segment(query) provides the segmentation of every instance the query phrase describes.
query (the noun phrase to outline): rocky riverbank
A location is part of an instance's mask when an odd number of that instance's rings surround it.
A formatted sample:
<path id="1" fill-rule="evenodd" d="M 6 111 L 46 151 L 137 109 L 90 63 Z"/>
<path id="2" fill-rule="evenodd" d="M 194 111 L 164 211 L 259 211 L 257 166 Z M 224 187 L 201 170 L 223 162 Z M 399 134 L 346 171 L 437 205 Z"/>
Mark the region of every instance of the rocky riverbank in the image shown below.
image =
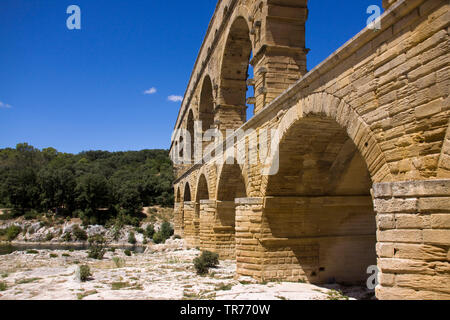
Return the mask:
<path id="1" fill-rule="evenodd" d="M 147 246 L 145 252 L 127 256 L 122 249 L 107 252 L 102 260 L 88 259 L 86 250 L 45 250 L 17 251 L 10 254 L 0 256 L 0 291 L 0 300 L 31 299 L 52 299 L 59 300 L 88 299 L 92 300 L 115 299 L 131 300 L 152 299 L 270 299 L 291 299 L 295 300 L 304 299 L 348 299 L 337 290 L 343 290 L 345 295 L 356 298 L 365 298 L 371 293 L 361 288 L 343 288 L 336 286 L 326 288 L 303 283 L 257 283 L 252 279 L 245 278 L 235 279 L 235 261 L 220 261 L 218 268 L 212 269 L 207 276 L 200 276 L 196 274 L 192 261 L 200 252 L 195 249 L 186 249 L 182 239 L 171 239 L 164 244 Z M 81 282 L 75 274 L 80 265 L 88 265 L 92 275 L 86 282 Z"/>
<path id="2" fill-rule="evenodd" d="M 101 234 L 109 246 L 113 246 L 144 245 L 152 239 L 146 239 L 145 230 L 149 224 L 153 225 L 156 232 L 160 229 L 161 222 L 149 223 L 151 222 L 145 222 L 138 228 L 127 225 L 117 228 L 113 227 L 107 228 L 101 225 L 93 225 L 83 226 L 80 219 L 72 219 L 68 221 L 63 221 L 59 223 L 49 224 L 42 221 L 32 220 L 17 219 L 15 220 L 2 221 L 0 225 L 0 232 L 7 233 L 5 231 L 12 227 L 16 227 L 17 229 L 14 239 L 10 239 L 13 245 L 28 245 L 32 244 L 41 245 L 59 245 L 63 244 L 78 247 L 88 246 L 88 238 Z M 134 241 L 130 242 L 130 234 L 133 234 Z M 7 241 L 6 235 L 1 240 Z"/>

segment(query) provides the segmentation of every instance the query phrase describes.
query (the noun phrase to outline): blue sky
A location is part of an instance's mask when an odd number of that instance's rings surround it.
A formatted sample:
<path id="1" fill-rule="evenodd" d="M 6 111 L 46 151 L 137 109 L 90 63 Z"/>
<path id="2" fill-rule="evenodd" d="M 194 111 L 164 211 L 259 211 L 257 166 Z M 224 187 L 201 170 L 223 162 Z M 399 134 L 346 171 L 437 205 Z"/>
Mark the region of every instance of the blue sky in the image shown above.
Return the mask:
<path id="1" fill-rule="evenodd" d="M 180 105 L 179 101 L 169 101 L 168 96 L 182 96 L 185 91 L 197 54 L 216 5 L 216 0 L 181 1 L 145 0 L 0 0 L 0 148 L 13 147 L 20 142 L 27 142 L 39 148 L 54 147 L 60 151 L 76 153 L 85 150 L 107 150 L 111 151 L 168 148 L 172 131 Z M 368 16 L 366 10 L 369 5 L 381 5 L 381 0 L 358 0 L 346 1 L 324 0 L 309 0 L 310 13 L 306 28 L 307 46 L 311 50 L 308 56 L 308 70 L 312 69 L 348 40 L 365 27 Z M 66 26 L 67 6 L 77 4 L 81 9 L 81 30 L 68 30 Z"/>

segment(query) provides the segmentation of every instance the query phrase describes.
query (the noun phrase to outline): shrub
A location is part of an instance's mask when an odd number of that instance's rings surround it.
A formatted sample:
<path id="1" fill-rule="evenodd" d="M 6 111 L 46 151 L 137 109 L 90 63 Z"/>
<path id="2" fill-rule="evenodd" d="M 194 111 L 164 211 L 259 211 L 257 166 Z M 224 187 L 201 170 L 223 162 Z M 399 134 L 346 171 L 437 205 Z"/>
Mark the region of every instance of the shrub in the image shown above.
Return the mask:
<path id="1" fill-rule="evenodd" d="M 105 253 L 105 250 L 98 246 L 91 246 L 88 251 L 88 258 L 96 259 L 98 260 L 102 260 Z"/>
<path id="2" fill-rule="evenodd" d="M 177 234 L 175 234 L 174 237 L 174 239 L 181 239 L 181 236 Z"/>
<path id="3" fill-rule="evenodd" d="M 161 232 L 158 232 L 153 235 L 153 242 L 156 244 L 164 243 L 165 240 Z"/>
<path id="4" fill-rule="evenodd" d="M 0 291 L 5 291 L 7 290 L 7 286 L 6 282 L 2 282 L 4 281 L 0 282 Z"/>
<path id="5" fill-rule="evenodd" d="M 50 258 L 56 258 L 59 256 L 57 254 L 51 253 L 50 256 Z"/>
<path id="6" fill-rule="evenodd" d="M 36 219 L 39 215 L 39 213 L 35 210 L 31 210 L 27 212 L 24 215 L 25 220 L 29 220 Z"/>
<path id="7" fill-rule="evenodd" d="M 102 260 L 104 255 L 106 251 L 105 246 L 106 241 L 103 235 L 97 234 L 98 235 L 91 236 L 89 239 L 89 243 L 90 245 L 88 251 L 88 257 L 91 258 L 95 259 Z"/>
<path id="8" fill-rule="evenodd" d="M 72 240 L 72 236 L 69 232 L 65 232 L 63 236 L 62 235 L 62 239 L 66 242 L 70 242 Z"/>
<path id="9" fill-rule="evenodd" d="M 170 223 L 166 221 L 164 222 L 163 222 L 161 226 L 160 231 L 164 239 L 168 239 L 174 234 L 174 230 Z"/>
<path id="10" fill-rule="evenodd" d="M 66 253 L 64 253 L 63 252 L 62 257 L 70 257 L 70 255 Z"/>
<path id="11" fill-rule="evenodd" d="M 143 228 L 139 227 L 135 228 L 135 231 L 138 233 L 144 234 L 145 232 Z"/>
<path id="12" fill-rule="evenodd" d="M 28 254 L 38 254 L 39 252 L 38 251 L 33 249 L 30 249 L 25 252 Z"/>
<path id="13" fill-rule="evenodd" d="M 144 236 L 143 241 L 144 246 L 145 245 L 148 244 L 148 241 L 146 236 Z"/>
<path id="14" fill-rule="evenodd" d="M 76 240 L 82 241 L 86 241 L 88 239 L 88 235 L 87 235 L 86 231 L 80 228 L 79 225 L 75 225 L 72 232 Z"/>
<path id="15" fill-rule="evenodd" d="M 127 256 L 131 256 L 131 251 L 127 249 L 125 251 L 124 249 L 124 254 Z"/>
<path id="16" fill-rule="evenodd" d="M 88 280 L 88 278 L 92 275 L 90 270 L 89 266 L 85 265 L 81 265 L 83 266 L 80 266 L 80 280 L 84 282 Z"/>
<path id="17" fill-rule="evenodd" d="M 113 257 L 112 260 L 117 268 L 123 268 L 125 265 L 125 260 L 119 257 Z"/>
<path id="18" fill-rule="evenodd" d="M 121 233 L 122 225 L 118 223 L 117 222 L 113 229 L 113 239 L 117 241 L 120 237 Z"/>
<path id="19" fill-rule="evenodd" d="M 82 210 L 78 209 L 74 211 L 73 210 L 72 217 L 74 218 L 83 217 L 84 214 Z M 70 220 L 70 217 L 67 217 L 68 220 Z"/>
<path id="20" fill-rule="evenodd" d="M 218 267 L 216 266 L 219 264 L 218 257 L 219 257 L 217 253 L 215 253 L 208 251 L 203 251 L 202 254 L 194 259 L 194 266 L 198 274 L 201 275 L 207 274 L 210 268 Z"/>
<path id="21" fill-rule="evenodd" d="M 196 269 L 198 275 L 204 275 L 208 273 L 209 269 L 206 265 L 206 262 L 204 261 L 198 257 L 193 260 L 195 269 Z"/>
<path id="22" fill-rule="evenodd" d="M 18 226 L 14 225 L 7 228 L 6 232 L 7 240 L 10 241 L 14 240 L 20 233 L 23 230 Z"/>
<path id="23" fill-rule="evenodd" d="M 149 238 L 152 239 L 155 232 L 154 226 L 153 224 L 149 224 L 148 226 L 147 224 L 146 231 L 145 235 Z"/>
<path id="24" fill-rule="evenodd" d="M 136 245 L 136 240 L 134 232 L 130 232 L 128 237 L 128 241 L 129 243 L 134 245 L 135 243 Z"/>
<path id="25" fill-rule="evenodd" d="M 51 241 L 53 238 L 54 237 L 52 233 L 51 232 L 47 233 L 47 234 L 45 238 L 46 241 Z"/>

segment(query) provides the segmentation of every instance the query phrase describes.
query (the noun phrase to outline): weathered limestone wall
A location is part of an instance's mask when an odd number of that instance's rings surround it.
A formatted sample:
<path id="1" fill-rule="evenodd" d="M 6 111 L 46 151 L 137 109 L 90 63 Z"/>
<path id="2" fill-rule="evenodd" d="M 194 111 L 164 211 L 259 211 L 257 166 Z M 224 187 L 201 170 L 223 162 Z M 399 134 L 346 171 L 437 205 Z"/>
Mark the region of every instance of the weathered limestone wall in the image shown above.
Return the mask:
<path id="1" fill-rule="evenodd" d="M 335 281 L 341 283 L 358 283 L 365 282 L 367 278 L 367 266 L 376 265 L 375 243 L 376 237 L 375 216 L 373 212 L 372 201 L 370 197 L 270 197 L 265 199 L 264 203 L 251 199 L 239 199 L 236 242 L 243 251 L 238 251 L 238 261 L 247 262 L 253 261 L 262 262 L 262 269 L 256 269 L 262 273 L 251 274 L 262 280 L 285 279 L 293 281 L 303 280 L 313 283 L 327 283 Z M 238 274 L 247 275 L 253 271 L 252 266 L 248 267 L 243 266 L 238 269 Z M 260 234 L 251 234 L 250 230 L 259 230 Z M 258 251 L 260 256 L 255 256 Z"/>
<path id="2" fill-rule="evenodd" d="M 324 283 L 328 282 L 352 283 L 365 282 L 367 275 L 366 271 L 368 266 L 376 264 L 375 246 L 376 240 L 376 226 L 371 197 L 337 196 L 333 197 L 265 197 L 264 218 L 271 232 L 271 236 L 260 240 L 272 257 L 279 256 L 279 252 L 283 252 L 284 258 L 276 261 L 273 265 L 265 264 L 265 272 L 275 271 L 282 265 L 286 271 L 290 275 L 292 270 L 298 269 L 300 273 L 304 272 L 306 280 L 312 283 Z"/>
<path id="3" fill-rule="evenodd" d="M 175 202 L 174 205 L 174 233 L 182 237 L 184 236 L 184 229 L 183 224 L 184 220 L 183 215 L 183 203 L 181 202 Z"/>
<path id="4" fill-rule="evenodd" d="M 219 255 L 221 259 L 233 259 L 236 257 L 235 248 L 235 205 L 234 201 L 216 201 L 216 217 L 214 227 L 213 227 L 216 246 L 215 250 Z"/>
<path id="5" fill-rule="evenodd" d="M 183 206 L 184 210 L 184 237 L 188 246 L 197 247 L 199 243 L 198 227 L 199 223 L 199 219 L 196 215 L 195 202 L 190 201 L 186 201 Z"/>
<path id="6" fill-rule="evenodd" d="M 374 185 L 375 208 L 377 212 L 378 238 L 377 248 L 379 273 L 379 285 L 376 290 L 378 299 L 450 299 L 450 180 L 423 181 L 383 183 Z"/>
<path id="7" fill-rule="evenodd" d="M 216 200 L 200 200 L 200 236 L 199 234 L 200 241 L 200 250 L 206 250 L 214 252 L 216 251 L 216 244 L 214 232 L 213 227 L 215 223 L 216 207 Z"/>
<path id="8" fill-rule="evenodd" d="M 258 279 L 262 279 L 264 266 L 264 249 L 258 240 L 263 234 L 269 230 L 262 228 L 263 214 L 263 198 L 241 198 L 236 200 L 236 224 L 235 228 L 236 232 L 236 256 L 237 268 L 236 272 L 238 276 L 250 276 Z"/>

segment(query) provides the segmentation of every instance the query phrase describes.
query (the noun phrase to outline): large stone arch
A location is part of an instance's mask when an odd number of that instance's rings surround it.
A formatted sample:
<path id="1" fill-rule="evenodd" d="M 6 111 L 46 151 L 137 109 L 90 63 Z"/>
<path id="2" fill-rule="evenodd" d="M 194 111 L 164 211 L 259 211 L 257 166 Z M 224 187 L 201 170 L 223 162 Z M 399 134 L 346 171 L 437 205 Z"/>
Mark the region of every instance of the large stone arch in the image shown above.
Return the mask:
<path id="1" fill-rule="evenodd" d="M 193 246 L 197 246 L 198 238 L 198 220 L 195 215 L 195 205 L 194 196 L 195 194 L 190 185 L 190 181 L 185 181 L 185 187 L 183 209 L 183 234 L 186 240 L 187 244 Z"/>
<path id="2" fill-rule="evenodd" d="M 198 176 L 196 186 L 196 192 L 195 201 L 197 202 L 201 200 L 206 200 L 210 199 L 210 193 L 208 185 L 208 180 L 203 172 L 201 172 Z"/>
<path id="3" fill-rule="evenodd" d="M 277 153 L 271 153 L 272 159 L 268 160 L 276 170 L 270 175 L 263 177 L 261 187 L 261 212 L 264 223 L 262 227 L 266 232 L 259 236 L 259 242 L 266 253 L 265 258 L 274 258 L 258 276 L 265 278 L 303 280 L 315 283 L 322 283 L 335 281 L 345 283 L 363 283 L 367 278 L 366 271 L 368 266 L 376 264 L 376 222 L 371 192 L 373 182 L 389 181 L 391 176 L 385 157 L 369 128 L 345 101 L 323 91 L 301 98 L 296 104 L 280 113 L 277 126 L 279 142 Z M 343 257 L 356 263 L 350 264 L 336 263 Z M 242 270 L 241 274 L 247 274 L 249 270 Z M 247 254 L 244 249 L 240 255 Z"/>
<path id="4" fill-rule="evenodd" d="M 195 121 L 196 117 L 194 116 L 194 112 L 191 108 L 188 112 L 188 115 L 186 125 L 186 134 L 189 134 L 188 135 L 185 139 L 186 156 L 185 160 L 190 162 L 193 163 L 194 161 L 194 155 L 195 151 L 194 147 L 195 137 Z"/>
<path id="5" fill-rule="evenodd" d="M 307 119 L 320 119 L 331 122 L 345 131 L 348 137 L 353 143 L 367 166 L 372 182 L 376 183 L 381 182 L 392 181 L 392 174 L 385 155 L 382 151 L 370 128 L 364 121 L 345 100 L 336 97 L 325 92 L 318 92 L 299 99 L 297 103 L 285 111 L 281 117 L 276 128 L 278 132 L 279 146 L 283 144 L 287 138 L 287 132 L 291 129 Z M 276 168 L 278 165 L 278 153 L 269 153 L 269 156 L 276 158 L 265 161 L 269 167 Z M 266 194 L 267 184 L 271 177 L 271 175 L 262 180 L 261 191 L 262 196 Z"/>
<path id="6" fill-rule="evenodd" d="M 224 259 L 232 259 L 236 257 L 235 248 L 235 235 L 236 213 L 236 206 L 235 199 L 247 196 L 246 185 L 241 168 L 238 164 L 224 164 L 219 172 L 216 191 L 216 209 L 214 223 L 214 229 L 216 252 Z"/>
<path id="7" fill-rule="evenodd" d="M 214 92 L 212 79 L 209 75 L 205 75 L 203 79 L 200 93 L 199 106 L 198 115 L 199 113 L 199 120 L 202 121 L 202 129 L 203 133 L 209 129 L 214 125 Z"/>
<path id="8" fill-rule="evenodd" d="M 214 89 L 212 80 L 210 76 L 206 75 L 203 79 L 201 89 L 199 102 L 198 109 L 199 119 L 201 122 L 201 127 L 203 137 L 207 131 L 215 128 L 214 119 L 216 110 L 215 109 L 215 104 Z M 206 151 L 207 147 L 214 142 L 206 141 L 202 141 L 202 157 Z"/>
<path id="9" fill-rule="evenodd" d="M 251 24 L 250 26 L 244 15 L 241 15 L 237 9 L 235 16 L 233 14 L 231 25 L 225 38 L 225 43 L 220 66 L 219 88 L 217 102 L 215 119 L 221 131 L 228 129 L 236 129 L 242 125 L 246 120 L 246 97 L 248 72 L 253 45 L 250 36 Z"/>

